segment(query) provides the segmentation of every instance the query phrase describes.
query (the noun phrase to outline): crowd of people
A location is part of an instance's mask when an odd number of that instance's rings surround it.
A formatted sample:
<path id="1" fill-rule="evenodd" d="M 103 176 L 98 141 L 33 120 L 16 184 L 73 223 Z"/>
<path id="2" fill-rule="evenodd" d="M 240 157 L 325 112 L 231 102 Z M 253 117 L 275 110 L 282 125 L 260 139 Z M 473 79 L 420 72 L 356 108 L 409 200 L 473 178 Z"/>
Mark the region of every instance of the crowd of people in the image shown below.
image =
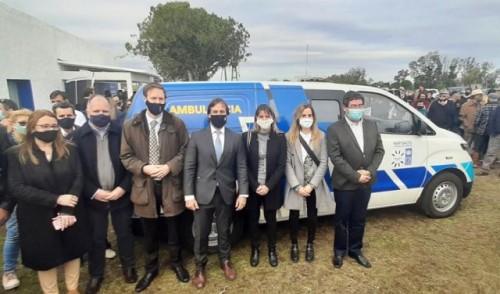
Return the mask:
<path id="1" fill-rule="evenodd" d="M 229 280 L 236 279 L 236 271 L 231 261 L 230 228 L 233 213 L 247 208 L 251 243 L 250 266 L 258 266 L 260 259 L 260 237 L 258 225 L 262 205 L 267 225 L 268 262 L 273 268 L 279 264 L 276 242 L 276 210 L 283 206 L 290 211 L 290 260 L 299 262 L 301 254 L 299 243 L 299 215 L 304 208 L 307 213 L 307 239 L 305 243 L 304 260 L 314 262 L 314 245 L 319 205 L 333 203 L 325 177 L 328 158 L 336 165 L 332 177 L 336 205 L 333 267 L 341 268 L 346 254 L 368 269 L 372 265 L 362 253 L 366 212 L 377 170 L 385 153 L 375 122 L 363 118 L 364 98 L 360 93 L 349 91 L 343 98 L 344 119 L 331 126 L 325 135 L 318 127 L 314 108 L 309 104 L 299 105 L 295 111 L 291 128 L 286 134 L 277 128 L 275 113 L 268 105 L 260 105 L 255 112 L 253 129 L 240 135 L 225 127 L 230 108 L 223 99 L 215 98 L 209 103 L 207 114 L 210 127 L 192 133 L 190 138 L 183 121 L 165 110 L 167 93 L 161 84 L 151 83 L 142 88 L 147 108 L 127 121 L 110 96 L 95 95 L 90 89 L 78 110 L 67 101 L 65 92 L 55 91 L 49 96 L 53 104 L 52 110 L 20 110 L 8 99 L 0 102 L 0 139 L 2 155 L 1 165 L 0 224 L 7 222 L 7 233 L 4 251 L 4 289 L 18 288 L 20 283 L 15 273 L 19 250 L 24 266 L 37 272 L 41 289 L 45 293 L 58 293 L 57 270 L 63 268 L 67 293 L 78 293 L 81 257 L 87 255 L 89 279 L 84 293 L 98 293 L 105 278 L 105 259 L 109 218 L 116 235 L 117 250 L 125 283 L 135 283 L 135 292 L 145 291 L 157 277 L 161 268 L 159 252 L 161 231 L 160 216 L 165 216 L 168 232 L 169 265 L 180 282 L 191 282 L 197 288 L 203 288 L 207 283 L 208 241 L 214 215 L 218 234 L 218 261 L 224 276 Z M 194 247 L 195 273 L 192 278 L 184 265 L 180 241 L 183 228 L 180 216 L 188 208 L 194 215 Z M 132 213 L 139 217 L 143 227 L 145 246 L 143 276 L 138 278 L 131 225 Z M 285 176 L 286 186 L 281 184 Z"/>
<path id="2" fill-rule="evenodd" d="M 398 93 L 400 97 L 409 103 L 420 112 L 425 115 L 438 126 L 445 129 L 456 133 L 463 137 L 468 144 L 474 167 L 479 169 L 475 174 L 481 176 L 489 175 L 490 171 L 495 165 L 495 161 L 500 151 L 500 104 L 499 97 L 493 88 L 486 93 L 479 89 L 466 91 L 463 95 L 457 92 L 450 93 L 446 88 L 440 91 L 437 99 L 432 99 L 422 85 L 414 95 L 407 95 L 404 88 L 400 88 Z"/>

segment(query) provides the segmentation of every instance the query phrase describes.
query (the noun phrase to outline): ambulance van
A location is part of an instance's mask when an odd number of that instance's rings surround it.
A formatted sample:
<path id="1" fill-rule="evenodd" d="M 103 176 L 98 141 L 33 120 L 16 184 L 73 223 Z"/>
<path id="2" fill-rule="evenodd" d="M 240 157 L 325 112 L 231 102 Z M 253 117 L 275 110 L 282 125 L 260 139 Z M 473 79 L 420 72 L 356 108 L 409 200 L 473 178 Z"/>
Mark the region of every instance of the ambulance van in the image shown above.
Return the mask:
<path id="1" fill-rule="evenodd" d="M 256 107 L 261 104 L 267 104 L 272 107 L 276 114 L 278 128 L 285 132 L 289 130 L 295 108 L 302 103 L 311 103 L 316 111 L 318 127 L 325 132 L 330 124 L 334 123 L 343 117 L 342 100 L 345 93 L 351 90 L 359 92 L 365 97 L 365 109 L 364 118 L 376 121 L 382 138 L 385 155 L 377 173 L 378 182 L 373 187 L 368 209 L 372 209 L 412 204 L 417 204 L 427 216 L 435 218 L 447 217 L 456 212 L 460 205 L 461 200 L 470 194 L 474 178 L 473 164 L 467 150 L 467 143 L 458 135 L 438 127 L 401 99 L 386 91 L 375 87 L 314 82 L 174 82 L 162 84 L 167 92 L 166 110 L 182 119 L 185 123 L 189 133 L 208 127 L 207 106 L 213 98 L 220 97 L 229 104 L 230 112 L 226 126 L 236 132 L 245 132 L 253 127 L 253 119 Z M 141 87 L 136 94 L 127 115 L 128 119 L 146 108 Z M 232 229 L 231 241 L 235 242 L 241 237 L 243 229 L 243 217 L 239 214 L 235 214 Z M 334 207 L 319 207 L 319 215 L 334 215 Z M 278 213 L 278 221 L 288 220 L 288 211 L 282 208 Z M 330 180 L 334 167 L 330 162 L 328 172 L 324 175 L 333 193 Z M 210 244 L 213 248 L 217 243 L 216 231 L 210 235 Z"/>

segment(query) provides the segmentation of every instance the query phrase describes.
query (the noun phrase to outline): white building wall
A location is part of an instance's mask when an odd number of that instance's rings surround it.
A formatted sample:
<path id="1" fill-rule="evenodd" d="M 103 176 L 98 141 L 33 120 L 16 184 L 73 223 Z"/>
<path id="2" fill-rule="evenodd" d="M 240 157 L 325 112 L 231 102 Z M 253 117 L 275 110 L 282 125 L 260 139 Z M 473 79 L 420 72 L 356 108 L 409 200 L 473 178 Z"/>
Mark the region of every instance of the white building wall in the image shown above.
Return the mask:
<path id="1" fill-rule="evenodd" d="M 45 108 L 50 109 L 49 93 L 56 89 L 64 90 L 64 85 L 61 77 L 61 73 L 58 63 L 58 59 L 77 62 L 116 66 L 113 54 L 92 43 L 88 42 L 45 23 L 31 16 L 0 3 L 0 98 L 8 98 L 7 79 L 13 79 L 30 80 L 36 109 Z"/>

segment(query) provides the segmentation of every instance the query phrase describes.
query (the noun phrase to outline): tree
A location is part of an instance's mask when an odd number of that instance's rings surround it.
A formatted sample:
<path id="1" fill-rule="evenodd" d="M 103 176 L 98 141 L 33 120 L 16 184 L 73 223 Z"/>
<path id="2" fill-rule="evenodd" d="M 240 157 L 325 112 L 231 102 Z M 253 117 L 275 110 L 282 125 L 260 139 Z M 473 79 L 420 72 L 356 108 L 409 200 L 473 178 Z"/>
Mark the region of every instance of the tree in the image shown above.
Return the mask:
<path id="1" fill-rule="evenodd" d="M 401 84 L 410 74 L 408 70 L 406 69 L 401 69 L 394 78 L 395 82 L 399 84 Z"/>
<path id="2" fill-rule="evenodd" d="M 476 61 L 475 57 L 469 57 L 461 60 L 461 82 L 466 86 L 472 89 L 472 85 L 479 84 L 483 84 L 485 87 L 488 83 L 488 77 L 490 73 L 494 68 L 493 64 L 488 62 L 483 62 L 482 64 Z"/>
<path id="3" fill-rule="evenodd" d="M 426 88 L 435 88 L 438 83 L 443 71 L 443 65 L 438 51 L 433 52 L 429 52 L 427 55 L 419 57 L 416 61 L 409 62 L 410 75 L 414 80 L 414 85 L 422 85 Z"/>
<path id="4" fill-rule="evenodd" d="M 139 34 L 135 47 L 130 43 L 125 44 L 126 49 L 131 53 L 148 57 L 157 71 L 166 80 L 207 80 L 214 75 L 218 69 L 228 67 L 236 68 L 240 62 L 245 61 L 251 54 L 246 52 L 249 42 L 250 35 L 242 25 L 231 18 L 225 19 L 213 14 L 209 14 L 202 8 L 191 8 L 188 2 L 171 2 L 164 4 L 159 4 L 151 7 L 149 15 L 142 23 L 138 24 Z"/>
<path id="5" fill-rule="evenodd" d="M 358 67 L 356 68 L 352 68 L 346 73 L 338 75 L 333 75 L 324 79 L 323 81 L 326 82 L 330 82 L 346 84 L 367 85 L 368 85 L 368 82 L 366 76 L 366 71 L 364 68 Z"/>

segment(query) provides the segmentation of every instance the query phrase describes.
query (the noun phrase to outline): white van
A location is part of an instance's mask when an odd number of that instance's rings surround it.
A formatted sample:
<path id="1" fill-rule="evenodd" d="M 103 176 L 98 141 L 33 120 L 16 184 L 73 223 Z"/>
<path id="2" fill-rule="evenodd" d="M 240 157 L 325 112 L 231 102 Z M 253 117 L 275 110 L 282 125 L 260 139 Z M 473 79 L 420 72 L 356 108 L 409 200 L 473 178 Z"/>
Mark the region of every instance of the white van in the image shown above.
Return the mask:
<path id="1" fill-rule="evenodd" d="M 325 132 L 329 125 L 343 118 L 342 99 L 345 93 L 350 90 L 360 92 L 365 98 L 365 118 L 376 120 L 383 141 L 385 156 L 377 172 L 378 182 L 374 187 L 368 209 L 413 204 L 418 204 L 426 215 L 437 218 L 450 216 L 457 210 L 462 199 L 470 194 L 474 178 L 473 164 L 467 150 L 467 143 L 458 135 L 438 127 L 404 101 L 388 92 L 375 87 L 315 82 L 184 82 L 180 83 L 163 83 L 168 95 L 166 109 L 184 120 L 189 132 L 208 127 L 206 107 L 213 98 L 220 97 L 228 102 L 231 114 L 228 118 L 227 127 L 242 133 L 252 127 L 256 107 L 261 104 L 268 104 L 275 110 L 277 118 L 277 126 L 285 132 L 289 129 L 295 108 L 300 104 L 310 102 L 316 111 L 319 127 Z M 128 118 L 145 108 L 142 89 L 138 89 L 128 114 Z M 240 238 L 243 227 L 243 223 L 237 213 L 233 225 L 232 242 Z M 334 207 L 319 207 L 319 215 L 330 215 L 334 213 Z M 288 210 L 282 208 L 278 213 L 278 220 L 288 220 Z M 325 176 L 331 186 L 330 176 L 334 168 L 330 162 L 329 171 Z M 211 244 L 216 243 L 216 235 L 211 235 Z"/>

